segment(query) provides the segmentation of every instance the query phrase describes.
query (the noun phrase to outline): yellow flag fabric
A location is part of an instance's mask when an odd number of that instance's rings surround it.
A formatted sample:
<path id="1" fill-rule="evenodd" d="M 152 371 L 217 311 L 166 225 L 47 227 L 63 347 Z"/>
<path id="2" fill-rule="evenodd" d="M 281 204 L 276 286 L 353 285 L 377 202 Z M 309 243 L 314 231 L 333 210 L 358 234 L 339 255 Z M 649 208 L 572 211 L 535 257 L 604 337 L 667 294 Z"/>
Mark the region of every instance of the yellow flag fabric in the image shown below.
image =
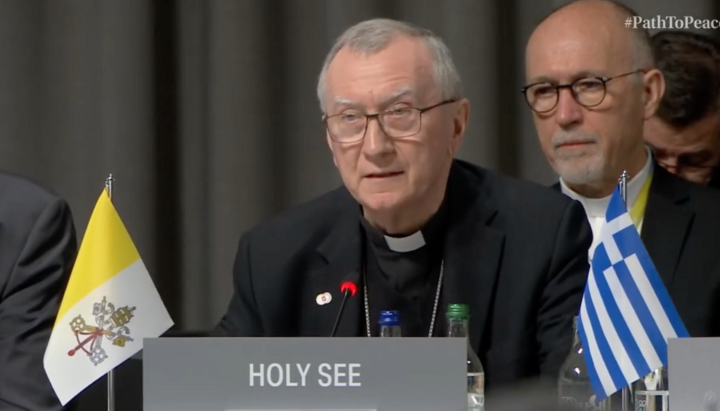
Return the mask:
<path id="1" fill-rule="evenodd" d="M 140 258 L 139 254 L 109 197 L 107 190 L 104 190 L 98 201 L 89 221 L 68 286 L 58 313 L 58 321 L 72 307 L 93 290 L 124 270 Z"/>
<path id="2" fill-rule="evenodd" d="M 142 348 L 143 339 L 158 337 L 174 325 L 136 248 L 131 239 L 106 190 L 102 191 L 90 219 L 45 352 L 44 364 L 47 375 L 61 403 L 66 404 L 96 380 L 124 362 Z"/>

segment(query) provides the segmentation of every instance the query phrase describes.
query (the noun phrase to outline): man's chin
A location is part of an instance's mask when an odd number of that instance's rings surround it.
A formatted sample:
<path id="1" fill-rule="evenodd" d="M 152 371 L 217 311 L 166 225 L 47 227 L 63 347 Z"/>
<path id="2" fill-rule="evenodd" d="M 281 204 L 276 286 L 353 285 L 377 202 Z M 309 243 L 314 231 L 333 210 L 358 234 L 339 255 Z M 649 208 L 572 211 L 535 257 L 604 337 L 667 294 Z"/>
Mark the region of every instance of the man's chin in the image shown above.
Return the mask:
<path id="1" fill-rule="evenodd" d="M 555 170 L 565 182 L 574 185 L 583 185 L 595 183 L 602 178 L 602 169 L 601 167 L 584 164 L 585 165 L 573 164 L 564 164 L 556 167 Z"/>
<path id="2" fill-rule="evenodd" d="M 363 195 L 362 198 L 363 207 L 373 212 L 385 212 L 392 211 L 400 207 L 402 202 L 399 194 L 395 192 L 383 192 L 379 193 L 372 193 Z"/>

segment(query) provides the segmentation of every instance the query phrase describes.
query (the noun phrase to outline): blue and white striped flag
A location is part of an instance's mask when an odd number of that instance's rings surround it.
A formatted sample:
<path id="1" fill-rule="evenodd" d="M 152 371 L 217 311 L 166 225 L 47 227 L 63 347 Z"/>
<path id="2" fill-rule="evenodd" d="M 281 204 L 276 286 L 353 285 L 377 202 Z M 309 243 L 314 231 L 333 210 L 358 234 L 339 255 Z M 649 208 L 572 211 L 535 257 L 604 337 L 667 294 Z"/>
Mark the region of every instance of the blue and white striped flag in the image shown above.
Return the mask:
<path id="1" fill-rule="evenodd" d="M 594 253 L 580 311 L 578 331 L 583 346 L 590 379 L 598 402 L 602 400 L 654 370 L 667 365 L 667 342 L 668 338 L 689 337 L 687 332 L 661 279 L 648 254 L 625 206 L 618 187 L 613 195 L 606 212 L 606 223 L 601 234 L 601 240 Z"/>

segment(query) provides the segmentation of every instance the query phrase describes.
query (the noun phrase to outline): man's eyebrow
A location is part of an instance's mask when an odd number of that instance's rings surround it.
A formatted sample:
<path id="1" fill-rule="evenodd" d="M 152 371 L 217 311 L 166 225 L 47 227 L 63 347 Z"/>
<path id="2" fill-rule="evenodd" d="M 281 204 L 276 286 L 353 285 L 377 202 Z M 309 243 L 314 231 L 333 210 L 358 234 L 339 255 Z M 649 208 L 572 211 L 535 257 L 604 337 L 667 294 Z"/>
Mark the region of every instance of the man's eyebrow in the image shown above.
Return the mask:
<path id="1" fill-rule="evenodd" d="M 386 106 L 393 103 L 402 98 L 413 94 L 415 90 L 410 87 L 404 87 L 391 93 L 381 101 L 381 106 Z M 335 97 L 333 107 L 343 106 L 357 108 L 361 108 L 362 104 L 357 101 L 352 100 L 340 97 Z"/>
<path id="2" fill-rule="evenodd" d="M 570 77 L 570 81 L 568 83 L 575 81 L 582 78 L 593 77 L 605 77 L 596 71 L 584 70 L 579 72 L 575 73 Z M 528 84 L 546 83 L 550 83 L 556 85 L 560 83 L 555 77 L 546 76 L 542 76 L 534 77 Z"/>
<path id="3" fill-rule="evenodd" d="M 333 104 L 335 107 L 340 106 L 348 106 L 353 107 L 361 105 L 358 102 L 351 100 L 339 97 L 336 97 Z"/>
<path id="4" fill-rule="evenodd" d="M 529 85 L 541 83 L 557 83 L 554 79 L 547 76 L 538 76 L 540 77 L 535 77 L 530 79 L 527 84 Z"/>

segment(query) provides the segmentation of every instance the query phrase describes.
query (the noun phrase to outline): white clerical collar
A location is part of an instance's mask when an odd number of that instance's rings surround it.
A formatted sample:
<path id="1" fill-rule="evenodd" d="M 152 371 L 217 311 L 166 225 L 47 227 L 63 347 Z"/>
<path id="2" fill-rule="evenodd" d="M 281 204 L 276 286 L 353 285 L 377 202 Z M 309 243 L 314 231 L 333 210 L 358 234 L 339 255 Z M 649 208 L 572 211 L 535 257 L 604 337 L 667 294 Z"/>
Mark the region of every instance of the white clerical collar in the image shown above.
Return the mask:
<path id="1" fill-rule="evenodd" d="M 423 235 L 421 231 L 417 231 L 417 232 L 411 235 L 403 237 L 392 237 L 385 235 L 384 237 L 388 246 L 392 251 L 399 252 L 410 252 L 419 249 L 425 245 L 425 240 Z"/>
<path id="2" fill-rule="evenodd" d="M 580 202 L 584 207 L 588 217 L 599 218 L 604 218 L 612 195 L 602 198 L 588 198 L 583 196 L 569 188 L 564 181 L 560 177 L 561 190 L 564 194 Z M 644 184 L 650 173 L 652 166 L 652 154 L 648 148 L 648 153 L 647 160 L 644 166 L 637 175 L 630 180 L 627 184 L 628 208 L 631 208 L 637 199 Z"/>

